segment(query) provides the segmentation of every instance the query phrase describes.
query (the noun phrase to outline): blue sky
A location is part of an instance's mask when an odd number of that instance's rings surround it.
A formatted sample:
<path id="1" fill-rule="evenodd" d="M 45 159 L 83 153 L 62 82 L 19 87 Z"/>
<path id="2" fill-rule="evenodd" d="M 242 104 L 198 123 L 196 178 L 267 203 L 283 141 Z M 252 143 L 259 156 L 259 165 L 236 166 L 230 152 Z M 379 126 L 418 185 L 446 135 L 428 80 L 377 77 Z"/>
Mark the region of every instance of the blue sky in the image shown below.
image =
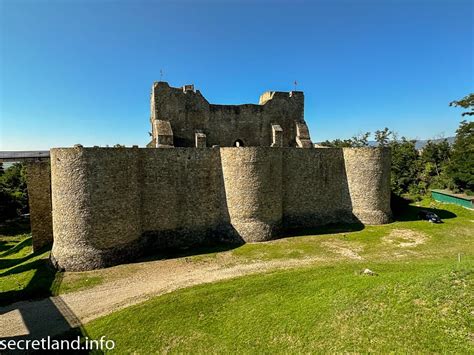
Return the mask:
<path id="1" fill-rule="evenodd" d="M 152 82 L 160 79 L 160 68 L 164 73 L 163 79 L 176 87 L 192 82 L 211 103 L 233 104 L 258 102 L 259 95 L 266 90 L 290 91 L 297 79 L 298 89 L 305 91 L 305 115 L 314 141 L 349 137 L 359 132 L 372 131 L 386 126 L 410 138 L 427 138 L 453 135 L 461 118 L 459 109 L 448 107 L 449 102 L 474 91 L 474 2 L 458 0 L 413 0 L 237 1 L 145 1 L 75 0 L 49 1 L 0 0 L 0 150 L 45 149 L 55 146 L 133 144 L 145 145 L 148 141 L 149 121 L 149 94 Z"/>

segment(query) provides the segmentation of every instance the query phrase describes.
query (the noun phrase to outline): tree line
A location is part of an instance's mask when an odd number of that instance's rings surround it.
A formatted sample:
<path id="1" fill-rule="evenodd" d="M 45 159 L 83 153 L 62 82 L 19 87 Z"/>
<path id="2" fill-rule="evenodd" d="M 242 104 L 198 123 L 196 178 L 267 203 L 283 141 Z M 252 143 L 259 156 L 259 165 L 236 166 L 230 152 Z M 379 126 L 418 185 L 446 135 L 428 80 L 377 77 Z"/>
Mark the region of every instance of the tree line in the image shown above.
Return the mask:
<path id="1" fill-rule="evenodd" d="M 452 145 L 446 140 L 429 140 L 421 150 L 416 149 L 416 141 L 405 137 L 399 138 L 397 134 L 388 128 L 375 131 L 374 135 L 376 146 L 382 147 L 386 146 L 390 147 L 392 152 L 391 185 L 392 192 L 399 196 L 408 196 L 418 198 L 429 193 L 429 189 L 446 189 L 471 195 L 474 193 L 474 121 L 462 120 L 456 132 L 455 140 Z M 338 139 L 319 143 L 323 146 L 332 147 L 364 147 L 369 145 L 370 131 L 344 140 Z M 461 100 L 451 102 L 450 106 L 462 107 L 470 110 L 463 113 L 462 116 L 474 116 L 474 94 L 470 94 Z"/>
<path id="2" fill-rule="evenodd" d="M 28 195 L 26 181 L 26 170 L 23 164 L 19 163 L 15 163 L 6 169 L 5 170 L 1 162 L 0 165 L 0 222 L 10 219 L 12 219 L 29 212 L 28 201 Z"/>

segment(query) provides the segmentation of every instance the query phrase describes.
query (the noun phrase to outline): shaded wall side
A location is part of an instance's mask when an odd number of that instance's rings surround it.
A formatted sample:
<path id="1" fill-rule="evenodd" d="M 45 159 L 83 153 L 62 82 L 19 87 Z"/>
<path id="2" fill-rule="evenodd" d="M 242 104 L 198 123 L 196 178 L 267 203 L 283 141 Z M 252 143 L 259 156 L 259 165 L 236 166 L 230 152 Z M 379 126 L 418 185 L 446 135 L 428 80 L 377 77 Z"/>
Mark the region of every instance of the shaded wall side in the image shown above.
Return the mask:
<path id="1" fill-rule="evenodd" d="M 282 149 L 255 147 L 253 148 L 224 148 L 220 149 L 221 159 L 227 206 L 231 223 L 240 237 L 247 242 L 262 241 L 272 239 L 281 227 L 282 209 Z"/>
<path id="2" fill-rule="evenodd" d="M 229 224 L 229 217 L 226 209 L 219 149 L 174 148 L 176 149 L 141 150 L 143 166 L 142 164 L 142 228 L 151 244 L 158 248 L 186 246 L 197 244 L 216 242 L 225 237 L 226 228 Z"/>
<path id="3" fill-rule="evenodd" d="M 195 147 L 195 139 L 194 135 L 197 130 L 207 129 L 209 120 L 209 104 L 205 98 L 198 92 L 191 91 L 184 93 L 182 89 L 170 87 L 166 82 L 158 82 L 153 85 L 151 97 L 151 121 L 153 128 L 153 119 L 170 121 L 174 137 L 174 146 L 179 147 Z M 154 139 L 157 132 L 153 132 Z"/>
<path id="4" fill-rule="evenodd" d="M 51 189 L 51 170 L 49 161 L 43 161 L 39 162 L 26 162 L 27 176 L 28 200 L 30 211 L 31 232 L 32 234 L 33 250 L 36 251 L 53 242 L 52 212 Z"/>
<path id="5" fill-rule="evenodd" d="M 353 210 L 354 215 L 364 224 L 381 224 L 388 223 L 391 219 L 390 196 L 390 182 L 391 152 L 390 148 L 343 148 L 345 167 Z"/>
<path id="6" fill-rule="evenodd" d="M 292 229 L 303 228 L 311 228 L 329 223 L 344 222 L 354 222 L 351 203 L 344 166 L 342 149 L 332 148 L 326 149 L 284 149 L 283 179 L 284 183 L 283 204 L 283 220 L 285 227 Z"/>
<path id="7" fill-rule="evenodd" d="M 291 97 L 286 93 L 275 93 L 272 99 L 268 101 L 263 105 L 210 105 L 210 110 L 208 134 L 211 144 L 217 144 L 223 147 L 231 147 L 234 143 L 238 139 L 243 141 L 245 147 L 270 147 L 272 142 L 272 125 L 276 124 L 281 126 L 283 130 L 283 147 L 295 147 L 296 143 L 295 139 L 296 135 L 296 123 L 304 122 L 304 97 L 303 93 L 296 93 Z"/>
<path id="8" fill-rule="evenodd" d="M 52 252 L 52 259 L 59 267 L 69 270 L 79 270 L 97 268 L 119 263 L 132 258 L 140 253 L 140 246 L 137 242 L 141 235 L 140 201 L 141 197 L 138 182 L 138 168 L 140 161 L 137 149 L 116 149 L 75 148 L 71 149 L 51 149 L 53 210 L 53 227 L 55 239 Z"/>

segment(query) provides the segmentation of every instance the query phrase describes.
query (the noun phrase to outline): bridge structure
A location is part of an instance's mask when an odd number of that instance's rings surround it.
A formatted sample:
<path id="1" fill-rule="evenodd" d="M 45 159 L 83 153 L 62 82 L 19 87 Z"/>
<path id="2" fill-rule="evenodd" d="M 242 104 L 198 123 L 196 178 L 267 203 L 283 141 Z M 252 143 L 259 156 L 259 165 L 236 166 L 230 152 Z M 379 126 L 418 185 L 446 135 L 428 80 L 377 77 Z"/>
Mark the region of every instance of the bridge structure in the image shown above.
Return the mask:
<path id="1" fill-rule="evenodd" d="M 49 161 L 50 155 L 49 150 L 45 151 L 43 150 L 41 151 L 0 151 L 0 162 L 32 162 L 45 161 Z"/>
<path id="2" fill-rule="evenodd" d="M 28 191 L 28 200 L 30 212 L 30 218 L 33 247 L 34 252 L 39 250 L 53 242 L 52 212 L 51 191 L 50 151 L 0 151 L 0 163 L 7 162 L 23 162 L 26 168 L 26 180 Z"/>

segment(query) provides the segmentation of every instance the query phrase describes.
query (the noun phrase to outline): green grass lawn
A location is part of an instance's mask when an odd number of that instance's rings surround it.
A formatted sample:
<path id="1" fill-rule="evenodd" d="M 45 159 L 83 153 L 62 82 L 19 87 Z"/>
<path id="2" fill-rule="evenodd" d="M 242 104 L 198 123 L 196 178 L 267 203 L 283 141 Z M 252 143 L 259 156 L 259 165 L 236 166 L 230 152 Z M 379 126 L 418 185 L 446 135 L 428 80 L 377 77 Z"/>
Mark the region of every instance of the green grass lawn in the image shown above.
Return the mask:
<path id="1" fill-rule="evenodd" d="M 473 282 L 473 260 L 469 258 L 459 263 L 451 258 L 433 261 L 369 264 L 379 276 L 365 276 L 358 274 L 359 265 L 343 264 L 315 268 L 311 267 L 244 277 L 228 281 L 184 289 L 120 311 L 87 324 L 84 329 L 88 336 L 97 339 L 104 335 L 116 341 L 116 349 L 121 353 L 136 353 L 145 354 L 158 352 L 221 353 L 239 352 L 256 353 L 321 352 L 333 351 L 344 352 L 474 352 L 472 338 Z"/>
<path id="2" fill-rule="evenodd" d="M 236 279 L 193 287 L 167 294 L 96 320 L 84 326 L 83 333 L 96 339 L 104 335 L 115 340 L 119 351 L 127 353 L 176 352 L 218 352 L 277 353 L 298 352 L 447 352 L 474 353 L 474 292 L 473 285 L 474 263 L 474 212 L 452 205 L 437 204 L 427 200 L 420 203 L 425 208 L 433 208 L 444 220 L 444 224 L 437 225 L 416 219 L 419 207 L 411 206 L 396 222 L 382 226 L 367 226 L 361 230 L 352 232 L 333 226 L 322 228 L 317 236 L 298 236 L 265 243 L 247 244 L 228 252 L 228 264 L 249 262 L 309 258 L 315 259 L 311 265 L 288 270 L 241 277 Z M 222 251 L 187 257 L 190 261 L 207 262 L 222 257 Z M 376 272 L 378 276 L 367 276 L 359 274 L 366 267 Z M 355 253 L 345 257 L 347 250 Z"/>
<path id="3" fill-rule="evenodd" d="M 419 206 L 412 205 L 393 223 L 381 226 L 328 226 L 304 235 L 262 243 L 248 244 L 226 250 L 193 249 L 164 256 L 182 257 L 197 267 L 203 263 L 216 263 L 229 266 L 247 263 L 299 260 L 309 260 L 306 266 L 193 287 L 167 294 L 96 320 L 84 326 L 82 330 L 88 337 L 99 338 L 103 335 L 116 341 L 119 352 L 276 352 L 338 351 L 373 352 L 474 352 L 474 302 L 473 298 L 474 242 L 474 212 L 454 205 L 441 204 L 426 200 L 419 205 L 434 210 L 445 222 L 438 225 L 418 220 Z M 76 273 L 57 273 L 48 266 L 49 250 L 31 254 L 31 240 L 28 234 L 0 230 L 0 303 L 31 297 L 69 292 L 94 286 L 114 278 L 133 274 L 145 264 L 130 264 L 107 269 Z M 366 267 L 376 272 L 379 276 L 365 276 L 358 273 Z"/>
<path id="4" fill-rule="evenodd" d="M 0 305 L 6 305 L 20 300 L 37 298 L 69 292 L 96 285 L 102 281 L 102 277 L 99 276 L 76 274 L 67 275 L 66 281 L 64 273 L 57 272 L 50 266 L 49 259 L 50 250 L 46 248 L 33 253 L 31 233 L 28 220 L 12 222 L 0 227 Z"/>

